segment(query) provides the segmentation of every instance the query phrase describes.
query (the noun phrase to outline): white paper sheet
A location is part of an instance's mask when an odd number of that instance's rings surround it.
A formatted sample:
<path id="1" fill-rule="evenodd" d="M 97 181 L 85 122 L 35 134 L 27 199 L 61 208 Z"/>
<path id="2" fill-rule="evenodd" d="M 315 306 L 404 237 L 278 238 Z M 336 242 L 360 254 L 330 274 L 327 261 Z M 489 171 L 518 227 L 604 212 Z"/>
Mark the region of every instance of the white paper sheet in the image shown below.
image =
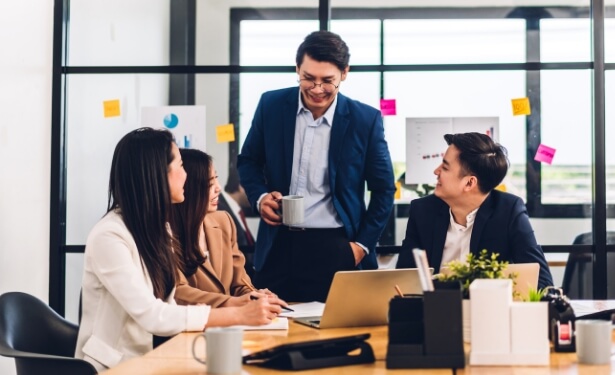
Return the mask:
<path id="1" fill-rule="evenodd" d="M 325 304 L 321 302 L 313 302 L 293 304 L 289 306 L 295 311 L 293 312 L 282 311 L 282 315 L 281 313 L 280 316 L 292 318 L 296 318 L 316 316 L 322 316 L 324 311 Z"/>
<path id="2" fill-rule="evenodd" d="M 259 326 L 255 326 L 239 325 L 233 327 L 241 328 L 245 330 L 289 330 L 289 323 L 287 317 L 279 317 L 274 319 L 271 323 Z"/>
<path id="3" fill-rule="evenodd" d="M 585 316 L 600 312 L 607 310 L 615 312 L 615 300 L 570 300 L 571 307 L 572 307 L 576 317 L 581 319 Z"/>

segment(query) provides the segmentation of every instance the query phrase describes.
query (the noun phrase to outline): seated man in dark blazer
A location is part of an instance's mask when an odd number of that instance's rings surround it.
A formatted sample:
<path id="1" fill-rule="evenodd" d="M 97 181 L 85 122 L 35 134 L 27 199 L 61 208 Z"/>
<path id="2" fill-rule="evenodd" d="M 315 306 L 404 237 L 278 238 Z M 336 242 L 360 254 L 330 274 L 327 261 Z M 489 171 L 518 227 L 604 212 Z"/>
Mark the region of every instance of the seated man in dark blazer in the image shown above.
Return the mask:
<path id="1" fill-rule="evenodd" d="M 411 249 L 418 248 L 426 251 L 430 267 L 438 272 L 442 266 L 453 260 L 465 260 L 468 253 L 478 254 L 482 249 L 486 249 L 491 253 L 500 253 L 499 259 L 515 263 L 540 263 L 538 288 L 554 285 L 552 277 L 541 247 L 537 244 L 524 203 L 519 197 L 493 189 L 506 177 L 509 164 L 505 148 L 493 142 L 489 136 L 477 133 L 465 133 L 461 134 L 448 134 L 443 137 L 449 145 L 442 162 L 434 172 L 437 177 L 437 184 L 433 195 L 411 201 L 406 233 L 396 268 L 416 268 Z"/>

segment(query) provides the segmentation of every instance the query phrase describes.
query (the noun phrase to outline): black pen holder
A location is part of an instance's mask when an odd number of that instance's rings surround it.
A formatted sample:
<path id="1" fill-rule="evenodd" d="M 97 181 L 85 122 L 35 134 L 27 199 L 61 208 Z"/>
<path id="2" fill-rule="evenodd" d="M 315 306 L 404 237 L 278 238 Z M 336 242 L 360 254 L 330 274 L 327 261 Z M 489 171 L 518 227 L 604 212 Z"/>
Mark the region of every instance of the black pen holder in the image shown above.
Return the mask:
<path id="1" fill-rule="evenodd" d="M 386 360 L 386 367 L 391 369 L 402 368 L 463 368 L 465 364 L 465 357 L 462 332 L 462 300 L 461 285 L 457 283 L 441 283 L 434 281 L 435 290 L 421 295 L 411 295 L 397 296 L 390 300 L 389 315 L 389 339 Z"/>

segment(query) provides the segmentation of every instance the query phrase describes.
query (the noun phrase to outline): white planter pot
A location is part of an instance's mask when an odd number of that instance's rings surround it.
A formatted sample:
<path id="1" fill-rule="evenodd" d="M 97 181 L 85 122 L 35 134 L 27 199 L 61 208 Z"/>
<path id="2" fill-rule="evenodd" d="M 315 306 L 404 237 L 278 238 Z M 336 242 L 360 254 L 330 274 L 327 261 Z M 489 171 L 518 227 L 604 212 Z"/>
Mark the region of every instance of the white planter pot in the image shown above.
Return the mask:
<path id="1" fill-rule="evenodd" d="M 471 342 L 470 338 L 471 334 L 471 329 L 470 300 L 468 299 L 462 299 L 462 320 L 463 336 L 463 340 L 466 344 Z"/>

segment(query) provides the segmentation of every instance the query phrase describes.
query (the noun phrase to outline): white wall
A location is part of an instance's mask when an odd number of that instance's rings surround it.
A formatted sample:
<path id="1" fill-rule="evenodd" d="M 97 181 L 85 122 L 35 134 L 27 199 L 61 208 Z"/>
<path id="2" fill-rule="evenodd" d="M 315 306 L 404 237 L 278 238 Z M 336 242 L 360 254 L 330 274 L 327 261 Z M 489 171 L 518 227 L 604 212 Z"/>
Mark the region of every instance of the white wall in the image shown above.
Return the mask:
<path id="1" fill-rule="evenodd" d="M 53 20 L 53 2 L 48 0 L 0 1 L 0 49 L 3 53 L 0 62 L 0 110 L 3 115 L 0 128 L 0 293 L 11 291 L 24 291 L 48 302 L 49 235 L 51 92 Z M 0 374 L 11 374 L 15 372 L 13 360 L 0 357 Z"/>

